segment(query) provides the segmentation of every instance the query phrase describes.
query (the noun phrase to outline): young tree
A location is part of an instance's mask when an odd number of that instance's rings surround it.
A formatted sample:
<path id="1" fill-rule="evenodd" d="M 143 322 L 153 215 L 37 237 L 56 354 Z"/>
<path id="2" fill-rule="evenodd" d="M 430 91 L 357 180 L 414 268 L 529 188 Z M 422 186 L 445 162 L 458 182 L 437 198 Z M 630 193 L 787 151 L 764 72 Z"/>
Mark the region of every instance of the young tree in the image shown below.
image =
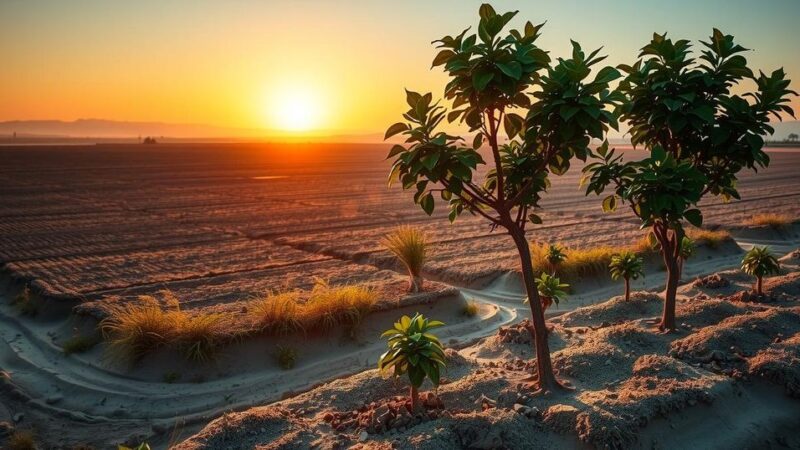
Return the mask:
<path id="1" fill-rule="evenodd" d="M 387 158 L 395 158 L 389 180 L 399 180 L 404 189 L 416 188 L 415 201 L 428 214 L 433 213 L 436 193 L 449 204 L 451 222 L 465 211 L 488 220 L 492 230 L 502 228 L 509 234 L 519 252 L 523 279 L 531 310 L 537 366 L 537 387 L 545 392 L 559 386 L 552 369 L 543 310 L 536 287 L 526 232 L 527 222 L 542 223 L 534 212 L 549 184 L 548 176 L 566 173 L 574 156 L 585 161 L 591 138 L 602 139 L 609 126 L 616 128 L 616 117 L 606 108 L 615 106 L 621 95 L 609 92 L 608 84 L 622 75 L 613 67 L 603 67 L 590 79 L 592 68 L 603 59 L 597 49 L 587 56 L 577 42 L 572 42 L 572 57 L 551 63 L 549 55 L 534 44 L 542 26 L 527 22 L 523 29 L 500 34 L 517 12 L 497 14 L 489 4 L 483 4 L 479 10 L 480 18 L 477 35 L 464 31 L 455 37 L 447 36 L 437 41 L 440 50 L 432 66 L 442 66 L 449 79 L 443 95 L 454 104 L 449 114 L 444 107 L 432 102 L 432 95 L 407 91 L 408 110 L 403 116 L 406 121 L 394 124 L 387 130 L 386 139 L 400 133 L 406 137 L 405 144 L 393 146 Z M 468 147 L 464 139 L 437 130 L 445 115 L 450 122 L 459 120 L 474 134 Z M 489 145 L 490 168 L 482 184 L 475 178 L 478 166 L 486 163 L 478 151 L 484 142 Z M 503 144 L 502 127 L 508 140 Z"/>
<path id="2" fill-rule="evenodd" d="M 755 289 L 758 296 L 763 295 L 763 291 L 762 287 L 763 277 L 774 274 L 778 274 L 780 268 L 779 263 L 776 258 L 772 255 L 767 247 L 754 247 L 746 253 L 742 261 L 741 268 L 744 272 L 757 278 Z"/>
<path id="3" fill-rule="evenodd" d="M 539 278 L 536 278 L 537 291 L 540 297 L 541 304 L 543 309 L 546 310 L 554 303 L 558 305 L 561 299 L 567 296 L 566 289 L 569 289 L 569 284 L 561 283 L 559 278 L 546 273 L 542 273 Z"/>
<path id="4" fill-rule="evenodd" d="M 675 330 L 675 296 L 681 273 L 681 244 L 685 235 L 684 221 L 700 227 L 703 215 L 696 205 L 706 194 L 739 199 L 736 184 L 738 172 L 746 168 L 755 170 L 768 165 L 769 157 L 763 150 L 763 136 L 774 131 L 769 122 L 770 116 L 780 119 L 781 113 L 794 114 L 787 103 L 794 92 L 788 89 L 789 83 L 782 69 L 756 77 L 748 67 L 746 59 L 740 54 L 747 50 L 733 42 L 733 37 L 715 29 L 699 58 L 692 57 L 690 41 L 684 40 L 673 41 L 664 35 L 654 34 L 652 41 L 642 49 L 637 62 L 632 66 L 619 66 L 627 75 L 617 88 L 627 99 L 618 110 L 621 119 L 629 123 L 632 144 L 650 150 L 650 156 L 639 162 L 626 162 L 603 146 L 598 151 L 599 162 L 586 165 L 587 193 L 601 194 L 608 186 L 613 190 L 603 201 L 603 210 L 614 210 L 619 200 L 629 205 L 642 222 L 642 228 L 650 228 L 649 238 L 658 243 L 667 271 L 666 292 L 660 330 Z M 740 95 L 732 92 L 742 90 L 739 83 L 751 79 L 757 90 Z"/>
<path id="5" fill-rule="evenodd" d="M 635 280 L 644 275 L 643 266 L 643 259 L 635 253 L 629 250 L 627 250 L 612 256 L 609 267 L 611 276 L 613 280 L 617 280 L 621 278 L 624 280 L 625 296 L 627 302 L 630 298 L 630 279 Z"/>
<path id="6" fill-rule="evenodd" d="M 551 269 L 552 275 L 555 275 L 557 271 L 560 264 L 568 258 L 566 254 L 561 247 L 556 244 L 549 244 L 547 251 L 547 261 Z"/>
<path id="7" fill-rule="evenodd" d="M 432 321 L 417 313 L 411 318 L 404 316 L 394 324 L 393 328 L 384 332 L 381 337 L 388 339 L 388 350 L 380 356 L 378 363 L 379 370 L 384 374 L 391 370 L 393 375 L 397 377 L 407 374 L 411 385 L 410 392 L 411 405 L 414 412 L 420 409 L 418 390 L 427 376 L 435 386 L 439 386 L 441 368 L 446 366 L 444 351 L 439 339 L 429 331 L 444 324 L 439 321 Z"/>

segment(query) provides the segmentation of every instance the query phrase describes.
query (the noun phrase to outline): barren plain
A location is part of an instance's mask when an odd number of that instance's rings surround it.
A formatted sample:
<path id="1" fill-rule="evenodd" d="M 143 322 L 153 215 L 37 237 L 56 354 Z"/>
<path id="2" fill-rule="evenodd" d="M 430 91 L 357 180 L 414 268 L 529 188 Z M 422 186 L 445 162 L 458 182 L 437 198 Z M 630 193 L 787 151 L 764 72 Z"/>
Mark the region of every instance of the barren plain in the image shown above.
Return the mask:
<path id="1" fill-rule="evenodd" d="M 480 397 L 497 397 L 505 387 L 485 378 L 501 365 L 511 372 L 527 370 L 516 363 L 531 346 L 500 348 L 497 328 L 517 325 L 527 314 L 516 273 L 518 262 L 510 239 L 481 220 L 464 215 L 451 226 L 443 202 L 429 218 L 398 185 L 387 188 L 387 146 L 343 144 L 178 144 L 151 146 L 128 145 L 0 147 L 0 259 L 3 284 L 0 305 L 0 420 L 31 429 L 50 447 L 148 441 L 160 448 L 182 440 L 225 412 L 267 404 L 330 380 L 372 368 L 383 345 L 376 336 L 399 315 L 419 310 L 448 322 L 441 334 L 447 344 L 462 349 L 449 379 L 470 381 L 442 387 L 446 400 L 468 415 L 454 420 L 508 426 L 509 437 L 491 438 L 487 445 L 513 445 L 527 439 L 510 403 L 501 418 L 487 418 Z M 63 342 L 78 331 L 93 329 L 108 304 L 123 303 L 164 290 L 173 291 L 186 311 L 209 309 L 236 316 L 247 299 L 293 288 L 306 293 L 320 278 L 333 285 L 364 283 L 377 289 L 380 307 L 354 340 L 310 336 L 307 340 L 261 338 L 235 346 L 219 360 L 201 365 L 178 362 L 170 353 L 157 354 L 133 368 L 106 361 L 102 344 L 80 355 L 63 355 Z M 576 428 L 577 412 L 549 400 L 537 406 L 544 414 L 544 445 L 638 445 L 652 443 L 632 438 L 638 428 L 628 427 L 613 435 L 598 431 L 607 411 L 613 426 L 627 413 L 653 420 L 658 413 L 610 400 L 606 384 L 645 383 L 653 371 L 679 371 L 676 383 L 689 394 L 676 400 L 668 396 L 648 400 L 668 409 L 683 410 L 685 401 L 704 402 L 708 390 L 735 404 L 734 388 L 721 370 L 696 369 L 692 355 L 663 361 L 649 356 L 680 350 L 673 338 L 652 337 L 641 331 L 645 319 L 658 313 L 653 293 L 640 292 L 639 310 L 608 318 L 629 306 L 603 302 L 621 293 L 621 285 L 605 279 L 575 280 L 577 288 L 552 316 L 563 374 L 589 392 L 565 401 L 572 408 L 590 405 L 597 415 L 580 420 L 591 429 Z M 705 228 L 728 230 L 735 239 L 718 248 L 702 247 L 687 264 L 682 294 L 685 312 L 701 293 L 693 283 L 695 278 L 737 267 L 744 247 L 766 243 L 782 256 L 800 246 L 797 223 L 781 229 L 748 226 L 749 218 L 764 212 L 800 218 L 800 149 L 770 150 L 771 166 L 757 174 L 743 173 L 738 186 L 743 199 L 729 203 L 713 200 L 704 205 Z M 187 448 L 242 448 L 273 443 L 297 448 L 330 441 L 358 445 L 359 428 L 346 428 L 339 434 L 307 426 L 320 413 L 348 410 L 333 400 L 351 390 L 380 403 L 369 390 L 369 372 L 341 380 L 332 394 L 326 387 L 268 409 L 229 417 L 236 423 L 264 423 L 261 427 L 240 426 L 248 434 L 230 437 L 219 421 L 182 445 Z M 556 177 L 540 211 L 545 223 L 529 228 L 529 240 L 578 248 L 635 243 L 643 235 L 630 211 L 603 214 L 598 197 L 586 197 L 579 187 L 580 163 L 564 176 Z M 382 236 L 402 223 L 424 229 L 431 241 L 427 291 L 417 297 L 405 294 L 406 274 L 380 243 Z M 691 347 L 709 346 L 701 329 L 725 318 L 698 312 L 679 336 Z M 271 362 L 270 351 L 283 343 L 303 346 L 297 368 L 288 376 Z M 621 372 L 594 381 L 584 377 L 599 355 L 619 355 Z M 439 449 L 435 429 L 424 433 L 386 435 L 372 444 L 388 447 L 394 439 Z M 37 299 L 38 315 L 26 318 L 8 304 L 26 286 Z M 797 316 L 796 277 L 789 276 L 776 285 L 788 293 L 781 308 Z M 657 266 L 633 287 L 657 292 L 664 280 Z M 711 292 L 716 301 L 742 290 L 749 280 L 730 275 L 732 292 Z M 477 299 L 481 312 L 472 319 L 459 312 L 465 298 Z M 765 308 L 734 304 L 728 315 L 765 314 Z M 485 433 L 453 428 L 463 443 Z M 299 433 L 294 447 L 274 433 Z M 380 392 L 393 395 L 398 387 L 377 381 Z M 766 343 L 749 353 L 784 350 Z M 796 335 L 798 328 L 792 315 L 786 332 Z M 642 152 L 625 149 L 628 158 L 641 158 Z M 455 399 L 464 391 L 476 399 Z M 646 347 L 625 348 L 631 340 Z M 718 304 L 704 303 L 714 315 Z M 573 433 L 563 439 L 552 431 Z M 787 260 L 797 270 L 796 255 Z"/>

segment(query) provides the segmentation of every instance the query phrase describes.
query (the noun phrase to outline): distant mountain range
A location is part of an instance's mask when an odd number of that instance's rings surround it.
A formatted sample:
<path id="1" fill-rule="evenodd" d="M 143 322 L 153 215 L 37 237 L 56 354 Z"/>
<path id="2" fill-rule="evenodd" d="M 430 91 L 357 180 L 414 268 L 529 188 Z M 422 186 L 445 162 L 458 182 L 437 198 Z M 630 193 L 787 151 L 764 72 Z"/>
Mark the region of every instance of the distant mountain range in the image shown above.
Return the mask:
<path id="1" fill-rule="evenodd" d="M 71 140 L 78 139 L 86 141 L 118 140 L 133 141 L 149 136 L 164 140 L 255 141 L 296 141 L 357 142 L 370 143 L 383 142 L 383 133 L 351 134 L 327 134 L 323 132 L 313 135 L 294 136 L 274 130 L 237 128 L 197 124 L 174 124 L 159 122 L 141 122 L 94 119 L 80 119 L 73 121 L 47 120 L 25 120 L 0 122 L 0 140 L 8 144 L 14 134 L 20 139 L 31 140 L 41 139 L 51 141 L 60 139 Z M 776 132 L 767 139 L 784 140 L 791 133 L 800 134 L 800 121 L 787 121 L 773 124 Z M 611 141 L 627 141 L 620 134 L 609 135 Z"/>

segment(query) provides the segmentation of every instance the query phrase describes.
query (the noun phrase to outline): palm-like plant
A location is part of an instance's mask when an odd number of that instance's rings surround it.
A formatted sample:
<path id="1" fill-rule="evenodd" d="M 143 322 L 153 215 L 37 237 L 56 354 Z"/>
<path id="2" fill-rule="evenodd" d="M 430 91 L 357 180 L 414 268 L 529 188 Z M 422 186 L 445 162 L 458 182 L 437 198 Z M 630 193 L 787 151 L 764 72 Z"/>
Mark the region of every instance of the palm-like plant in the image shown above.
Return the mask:
<path id="1" fill-rule="evenodd" d="M 623 278 L 625 286 L 625 299 L 627 302 L 630 298 L 630 279 L 635 280 L 644 275 L 643 268 L 643 259 L 635 253 L 631 251 L 624 251 L 618 254 L 613 255 L 609 266 L 611 277 L 614 281 Z"/>
<path id="2" fill-rule="evenodd" d="M 547 251 L 546 257 L 552 271 L 552 274 L 555 275 L 559 265 L 568 258 L 563 248 L 555 244 L 550 244 Z"/>
<path id="3" fill-rule="evenodd" d="M 536 279 L 537 288 L 540 298 L 542 306 L 545 311 L 548 308 L 554 303 L 558 305 L 560 300 L 567 296 L 566 289 L 569 289 L 569 284 L 562 283 L 558 277 L 544 273 L 542 273 L 540 277 Z"/>
<path id="4" fill-rule="evenodd" d="M 429 331 L 445 324 L 441 322 L 430 320 L 420 313 L 416 313 L 412 318 L 404 315 L 399 321 L 395 323 L 393 328 L 384 332 L 381 337 L 388 338 L 388 350 L 379 357 L 378 368 L 382 374 L 387 374 L 389 370 L 393 369 L 393 376 L 400 376 L 407 374 L 411 385 L 410 392 L 412 411 L 419 411 L 419 399 L 418 390 L 427 376 L 434 386 L 438 386 L 440 378 L 440 367 L 446 367 L 445 358 L 442 345 L 437 337 Z"/>
<path id="5" fill-rule="evenodd" d="M 419 292 L 423 286 L 422 269 L 426 260 L 427 250 L 427 239 L 424 233 L 418 229 L 408 226 L 400 226 L 384 238 L 383 245 L 399 259 L 404 264 L 408 271 L 409 275 L 409 292 Z"/>
<path id="6" fill-rule="evenodd" d="M 762 285 L 763 277 L 769 275 L 778 274 L 780 268 L 778 260 L 773 256 L 767 247 L 754 247 L 746 253 L 742 261 L 741 268 L 745 273 L 755 276 L 757 280 L 755 288 L 758 295 L 763 295 Z"/>

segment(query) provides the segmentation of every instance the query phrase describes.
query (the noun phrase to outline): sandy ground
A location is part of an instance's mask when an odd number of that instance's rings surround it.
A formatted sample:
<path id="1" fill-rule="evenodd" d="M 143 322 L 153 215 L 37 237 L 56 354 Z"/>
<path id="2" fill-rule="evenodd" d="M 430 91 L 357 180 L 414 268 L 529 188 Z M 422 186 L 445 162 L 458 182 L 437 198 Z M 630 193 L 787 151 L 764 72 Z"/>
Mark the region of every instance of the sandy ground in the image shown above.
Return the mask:
<path id="1" fill-rule="evenodd" d="M 658 334 L 650 321 L 660 312 L 661 300 L 654 294 L 639 292 L 628 303 L 620 298 L 568 312 L 550 321 L 554 328 L 550 338 L 558 375 L 575 387 L 575 391 L 554 392 L 544 396 L 532 396 L 523 381 L 532 373 L 530 336 L 517 324 L 460 351 L 448 351 L 449 366 L 445 381 L 432 396 L 425 413 L 416 417 L 405 412 L 405 383 L 383 379 L 373 370 L 331 382 L 296 397 L 239 413 L 226 414 L 175 448 L 183 449 L 252 448 L 410 448 L 433 449 L 484 448 L 554 448 L 577 447 L 616 448 L 796 448 L 800 443 L 796 430 L 800 420 L 800 386 L 800 272 L 795 271 L 766 283 L 772 297 L 768 303 L 744 303 L 722 293 L 742 290 L 749 281 L 730 272 L 721 275 L 731 283 L 711 298 L 693 285 L 684 286 L 678 312 L 681 328 L 674 334 Z"/>
<path id="2" fill-rule="evenodd" d="M 385 189 L 384 148 L 327 146 L 328 154 L 298 147 L 296 157 L 274 158 L 274 149 L 239 145 L 227 148 L 179 146 L 153 153 L 127 147 L 54 149 L 37 149 L 40 157 L 30 158 L 29 150 L 0 149 L 0 220 L 0 261 L 4 262 L 0 303 L 0 420 L 34 432 L 47 447 L 149 442 L 159 449 L 198 433 L 183 446 L 246 448 L 258 444 L 300 448 L 337 442 L 359 445 L 359 427 L 331 433 L 319 413 L 352 414 L 351 408 L 377 403 L 403 392 L 403 384 L 377 380 L 370 370 L 384 345 L 375 337 L 401 313 L 420 310 L 448 323 L 441 333 L 447 346 L 460 349 L 441 393 L 451 415 L 366 442 L 370 447 L 391 445 L 445 448 L 453 442 L 491 448 L 500 442 L 558 447 L 615 444 L 657 448 L 689 445 L 670 430 L 703 420 L 733 429 L 731 441 L 762 448 L 765 435 L 772 446 L 786 435 L 783 411 L 796 407 L 773 386 L 790 371 L 771 363 L 794 352 L 796 340 L 786 339 L 783 346 L 762 345 L 739 371 L 750 378 L 747 383 L 731 374 L 701 366 L 672 342 L 698 334 L 685 345 L 720 351 L 698 331 L 731 316 L 753 313 L 761 306 L 714 303 L 715 297 L 737 294 L 752 280 L 728 269 L 738 266 L 744 248 L 768 244 L 783 254 L 800 246 L 800 227 L 755 229 L 740 226 L 752 213 L 776 211 L 800 217 L 800 195 L 795 180 L 800 151 L 775 154 L 773 167 L 754 178 L 743 176 L 740 185 L 745 202 L 706 205 L 706 223 L 725 225 L 737 239 L 717 249 L 700 248 L 684 269 L 681 308 L 700 300 L 704 306 L 678 335 L 652 338 L 646 319 L 657 315 L 660 303 L 653 295 L 663 287 L 663 270 L 654 262 L 633 289 L 644 291 L 631 306 L 606 300 L 621 293 L 622 285 L 606 279 L 580 280 L 569 298 L 547 314 L 554 327 L 553 345 L 562 357 L 564 376 L 579 388 L 578 394 L 524 403 L 540 412 L 498 405 L 501 393 L 529 373 L 530 344 L 512 344 L 495 335 L 499 327 L 519 338 L 519 322 L 529 314 L 518 278 L 516 254 L 507 236 L 489 232 L 484 223 L 467 217 L 448 227 L 441 210 L 428 219 L 400 189 Z M 335 335 L 283 340 L 259 339 L 234 345 L 216 361 L 205 366 L 187 365 L 168 352 L 157 353 L 133 368 L 108 361 L 102 344 L 85 354 L 64 356 L 59 345 L 78 330 L 92 330 L 94 320 L 70 314 L 73 308 L 96 315 L 106 298 L 128 299 L 167 288 L 179 295 L 185 309 L 212 308 L 235 313 L 243 299 L 278 289 L 309 289 L 317 276 L 335 283 L 367 283 L 389 292 L 381 299 L 394 309 L 373 314 L 354 340 Z M 625 212 L 603 215 L 595 198 L 586 199 L 576 188 L 579 169 L 555 180 L 544 212 L 545 224 L 532 230 L 529 238 L 581 246 L 635 241 L 641 234 Z M 396 309 L 406 279 L 378 243 L 383 234 L 404 221 L 425 229 L 433 243 L 427 275 L 443 284 L 431 283 L 445 295 Z M 37 318 L 22 317 L 7 302 L 27 283 L 44 302 Z M 685 397 L 648 397 L 652 368 L 676 375 L 675 386 Z M 279 344 L 301 348 L 297 368 L 287 372 L 278 369 L 272 355 Z M 615 404 L 604 383 L 613 381 L 641 397 L 629 404 Z M 728 284 L 713 289 L 694 280 L 719 271 Z M 478 318 L 467 318 L 460 312 L 465 299 L 474 299 L 482 306 Z M 627 350 L 614 333 L 648 345 Z M 649 424 L 633 442 L 630 422 Z M 249 426 L 250 420 L 264 413 L 263 429 Z M 311 389 L 306 393 L 257 410 L 248 410 Z M 753 406 L 757 411 L 748 418 L 734 412 Z M 792 280 L 780 288 L 795 296 Z M 714 395 L 714 404 L 707 406 L 703 391 Z M 619 428 L 609 438 L 607 420 Z M 792 301 L 767 306 L 788 309 Z M 605 374 L 605 360 L 616 363 Z M 767 405 L 781 405 L 772 416 Z M 480 403 L 495 405 L 487 414 Z M 475 403 L 484 394 L 492 401 Z M 593 368 L 591 378 L 579 372 Z M 447 285 L 461 286 L 459 295 Z M 691 429 L 701 438 L 704 429 Z"/>

